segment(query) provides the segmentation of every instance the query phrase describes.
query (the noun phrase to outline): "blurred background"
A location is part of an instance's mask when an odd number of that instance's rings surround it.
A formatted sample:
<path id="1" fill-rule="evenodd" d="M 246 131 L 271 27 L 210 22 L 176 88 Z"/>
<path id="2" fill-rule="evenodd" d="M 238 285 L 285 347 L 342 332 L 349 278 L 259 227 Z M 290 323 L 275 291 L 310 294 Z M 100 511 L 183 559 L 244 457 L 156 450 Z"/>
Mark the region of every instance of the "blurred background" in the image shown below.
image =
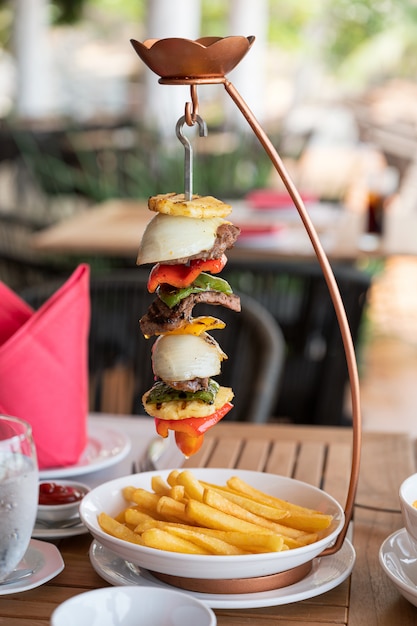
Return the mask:
<path id="1" fill-rule="evenodd" d="M 1 165 L 8 156 L 24 155 L 42 191 L 63 195 L 76 191 L 88 200 L 98 201 L 115 196 L 147 197 L 152 192 L 170 187 L 169 176 L 176 176 L 175 149 L 181 161 L 182 153 L 172 131 L 188 97 L 186 88 L 162 86 L 135 54 L 128 40 L 172 36 L 195 38 L 210 35 L 256 35 L 255 45 L 230 77 L 294 170 L 312 142 L 340 150 L 359 142 L 377 147 L 402 176 L 414 153 L 417 114 L 415 108 L 417 50 L 417 8 L 414 0 L 387 0 L 377 3 L 367 0 L 292 0 L 286 4 L 276 0 L 231 0 L 227 2 L 212 0 L 75 0 L 0 0 L 0 77 Z M 251 137 L 245 121 L 227 101 L 220 86 L 201 89 L 202 110 L 210 131 L 210 163 L 199 171 L 198 189 L 233 197 L 269 183 L 270 168 Z M 299 173 L 303 187 L 328 198 L 346 195 L 352 163 L 346 150 L 335 174 L 329 162 L 307 166 Z M 8 203 L 17 204 L 2 191 L 2 210 Z M 175 145 L 167 160 L 167 146 L 174 136 Z M 155 134 L 165 137 L 162 151 Z M 227 162 L 227 176 L 218 176 Z M 43 155 L 43 163 L 36 162 L 40 149 Z"/>
<path id="2" fill-rule="evenodd" d="M 413 0 L 290 0 L 285 3 L 279 0 L 101 0 L 0 0 L 0 254 L 7 260 L 43 267 L 45 260 L 29 243 L 32 234 L 111 199 L 145 199 L 150 195 L 178 189 L 183 175 L 183 150 L 175 136 L 175 124 L 190 97 L 186 88 L 162 86 L 136 55 L 128 40 L 178 36 L 194 39 L 203 36 L 256 35 L 251 51 L 229 76 L 256 115 L 277 148 L 298 188 L 318 201 L 342 204 L 361 219 L 360 245 L 353 263 L 372 278 L 363 325 L 361 359 L 363 396 L 368 424 L 379 423 L 385 414 L 388 427 L 399 427 L 393 416 L 400 409 L 407 430 L 414 426 L 414 387 L 417 340 L 417 190 L 416 186 L 417 110 L 417 3 Z M 196 143 L 198 163 L 193 176 L 196 192 L 239 201 L 256 189 L 281 190 L 282 184 L 244 120 L 226 97 L 220 85 L 199 89 L 200 111 L 210 130 L 207 140 Z M 387 232 L 368 224 L 369 198 L 376 172 L 379 186 L 387 180 L 385 194 L 393 202 L 386 208 L 391 227 Z M 19 289 L 34 280 L 34 274 L 6 275 L 12 286 Z M 48 267 L 62 266 L 63 256 L 47 258 Z M 376 254 L 381 237 L 386 237 L 388 253 Z M 396 245 L 389 247 L 391 233 L 396 234 Z"/>

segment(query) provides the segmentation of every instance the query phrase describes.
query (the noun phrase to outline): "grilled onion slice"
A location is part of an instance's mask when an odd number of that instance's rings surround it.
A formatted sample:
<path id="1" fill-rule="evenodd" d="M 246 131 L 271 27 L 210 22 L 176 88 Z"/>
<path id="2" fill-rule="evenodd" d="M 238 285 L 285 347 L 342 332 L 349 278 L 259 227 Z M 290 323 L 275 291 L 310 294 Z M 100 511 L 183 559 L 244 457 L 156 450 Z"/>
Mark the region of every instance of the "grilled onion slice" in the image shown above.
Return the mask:
<path id="1" fill-rule="evenodd" d="M 152 351 L 152 364 L 154 375 L 169 384 L 170 381 L 187 381 L 196 378 L 209 378 L 220 373 L 222 360 L 227 358 L 226 354 L 222 351 L 218 343 L 208 334 L 204 332 L 200 335 L 162 335 L 155 341 Z"/>
<path id="2" fill-rule="evenodd" d="M 139 248 L 137 260 L 137 265 L 152 263 L 172 261 L 178 259 L 187 258 L 212 248 L 215 242 L 218 227 L 226 221 L 222 218 L 212 218 L 202 219 L 161 214 L 157 214 L 148 224 L 145 231 Z"/>

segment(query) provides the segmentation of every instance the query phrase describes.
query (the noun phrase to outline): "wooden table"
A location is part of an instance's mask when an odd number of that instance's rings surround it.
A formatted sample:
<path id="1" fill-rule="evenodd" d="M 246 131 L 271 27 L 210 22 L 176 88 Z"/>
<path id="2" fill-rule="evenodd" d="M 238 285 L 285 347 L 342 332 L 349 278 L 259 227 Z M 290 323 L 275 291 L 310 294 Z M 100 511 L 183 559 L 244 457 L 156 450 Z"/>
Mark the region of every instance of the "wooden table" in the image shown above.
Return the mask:
<path id="1" fill-rule="evenodd" d="M 147 210 L 147 201 L 125 200 L 121 199 L 106 201 L 36 233 L 30 237 L 30 244 L 35 251 L 42 254 L 71 255 L 75 257 L 92 256 L 126 259 L 135 264 L 139 245 L 146 226 L 155 214 Z M 417 241 L 414 235 L 417 225 L 417 212 L 403 207 L 402 199 L 398 199 L 398 210 L 391 210 L 386 216 L 386 229 L 383 238 L 364 234 L 365 217 L 363 213 L 349 209 L 339 204 L 314 203 L 306 206 L 325 252 L 332 260 L 352 262 L 361 257 L 375 256 L 380 257 L 406 254 L 417 254 Z M 315 259 L 315 253 L 295 207 L 290 204 L 287 208 L 276 210 L 252 210 L 245 201 L 230 201 L 233 208 L 231 219 L 243 229 L 237 243 L 228 253 L 229 258 L 242 259 L 258 258 L 269 259 L 284 258 L 308 260 Z M 254 228 L 272 229 L 260 235 L 247 234 Z"/>
<path id="2" fill-rule="evenodd" d="M 357 557 L 352 575 L 337 588 L 309 600 L 277 607 L 237 610 L 215 610 L 219 626 L 241 626 L 249 623 L 264 626 L 275 624 L 287 624 L 315 626 L 326 624 L 357 626 L 391 626 L 398 624 L 409 626 L 416 623 L 416 609 L 400 596 L 379 565 L 378 554 L 381 543 L 392 532 L 402 527 L 401 514 L 370 508 L 398 510 L 398 487 L 403 479 L 416 470 L 414 443 L 404 434 L 364 433 L 362 462 L 353 529 L 353 542 Z M 344 503 L 350 466 L 351 430 L 342 428 L 291 426 L 280 424 L 257 425 L 230 423 L 221 423 L 208 435 L 202 449 L 186 466 L 242 468 L 283 474 L 318 485 Z M 108 585 L 93 570 L 88 557 L 91 537 L 87 534 L 58 541 L 65 563 L 64 571 L 44 586 L 22 593 L 3 596 L 0 600 L 0 624 L 11 626 L 47 626 L 52 611 L 61 602 L 77 593 Z M 119 465 L 101 475 L 102 480 L 128 472 L 132 461 L 140 456 L 153 435 L 152 421 L 144 418 L 116 417 L 96 417 L 101 424 L 118 426 L 132 436 L 132 451 Z M 92 481 L 101 482 L 97 474 Z"/>
<path id="3" fill-rule="evenodd" d="M 155 214 L 147 210 L 147 202 L 131 200 L 110 200 L 73 216 L 32 235 L 30 243 L 34 250 L 43 254 L 67 254 L 79 257 L 85 256 L 118 257 L 131 260 L 135 263 L 139 244 L 147 224 Z M 243 229 L 237 245 L 227 253 L 230 258 L 294 258 L 309 259 L 316 257 L 310 241 L 296 210 L 290 203 L 286 209 L 255 211 L 250 209 L 244 201 L 231 202 L 233 209 L 231 219 Z M 363 226 L 363 217 L 338 205 L 324 204 L 313 204 L 310 210 L 310 215 L 327 254 L 337 260 L 355 260 L 360 252 L 359 239 Z M 263 233 L 247 236 L 249 231 L 261 227 L 267 230 Z"/>

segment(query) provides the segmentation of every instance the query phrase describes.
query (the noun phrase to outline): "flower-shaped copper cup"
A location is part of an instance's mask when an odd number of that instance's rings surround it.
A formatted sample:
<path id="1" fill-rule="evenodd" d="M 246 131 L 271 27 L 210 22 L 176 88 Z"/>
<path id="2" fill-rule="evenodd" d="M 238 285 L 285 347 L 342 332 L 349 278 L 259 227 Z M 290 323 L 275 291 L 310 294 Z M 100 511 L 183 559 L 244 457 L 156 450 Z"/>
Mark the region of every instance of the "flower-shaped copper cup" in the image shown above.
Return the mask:
<path id="1" fill-rule="evenodd" d="M 181 38 L 149 39 L 141 43 L 133 39 L 131 41 L 133 47 L 138 55 L 148 67 L 163 79 L 181 80 L 198 79 L 221 79 L 237 65 L 248 51 L 256 37 L 230 36 L 225 38 L 213 37 L 204 37 L 194 41 Z"/>

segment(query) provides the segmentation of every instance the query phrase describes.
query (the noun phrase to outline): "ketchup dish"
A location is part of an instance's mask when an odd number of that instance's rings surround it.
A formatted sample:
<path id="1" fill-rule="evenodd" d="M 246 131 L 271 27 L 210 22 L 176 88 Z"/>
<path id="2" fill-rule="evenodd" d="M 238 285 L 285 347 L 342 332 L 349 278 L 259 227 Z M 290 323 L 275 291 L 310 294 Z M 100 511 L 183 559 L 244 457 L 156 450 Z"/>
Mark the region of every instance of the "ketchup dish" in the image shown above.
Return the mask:
<path id="1" fill-rule="evenodd" d="M 88 486 L 82 483 L 61 480 L 59 481 L 52 480 L 39 482 L 39 494 L 37 515 L 37 519 L 48 523 L 60 522 L 78 516 L 80 502 L 83 498 L 90 490 Z"/>

